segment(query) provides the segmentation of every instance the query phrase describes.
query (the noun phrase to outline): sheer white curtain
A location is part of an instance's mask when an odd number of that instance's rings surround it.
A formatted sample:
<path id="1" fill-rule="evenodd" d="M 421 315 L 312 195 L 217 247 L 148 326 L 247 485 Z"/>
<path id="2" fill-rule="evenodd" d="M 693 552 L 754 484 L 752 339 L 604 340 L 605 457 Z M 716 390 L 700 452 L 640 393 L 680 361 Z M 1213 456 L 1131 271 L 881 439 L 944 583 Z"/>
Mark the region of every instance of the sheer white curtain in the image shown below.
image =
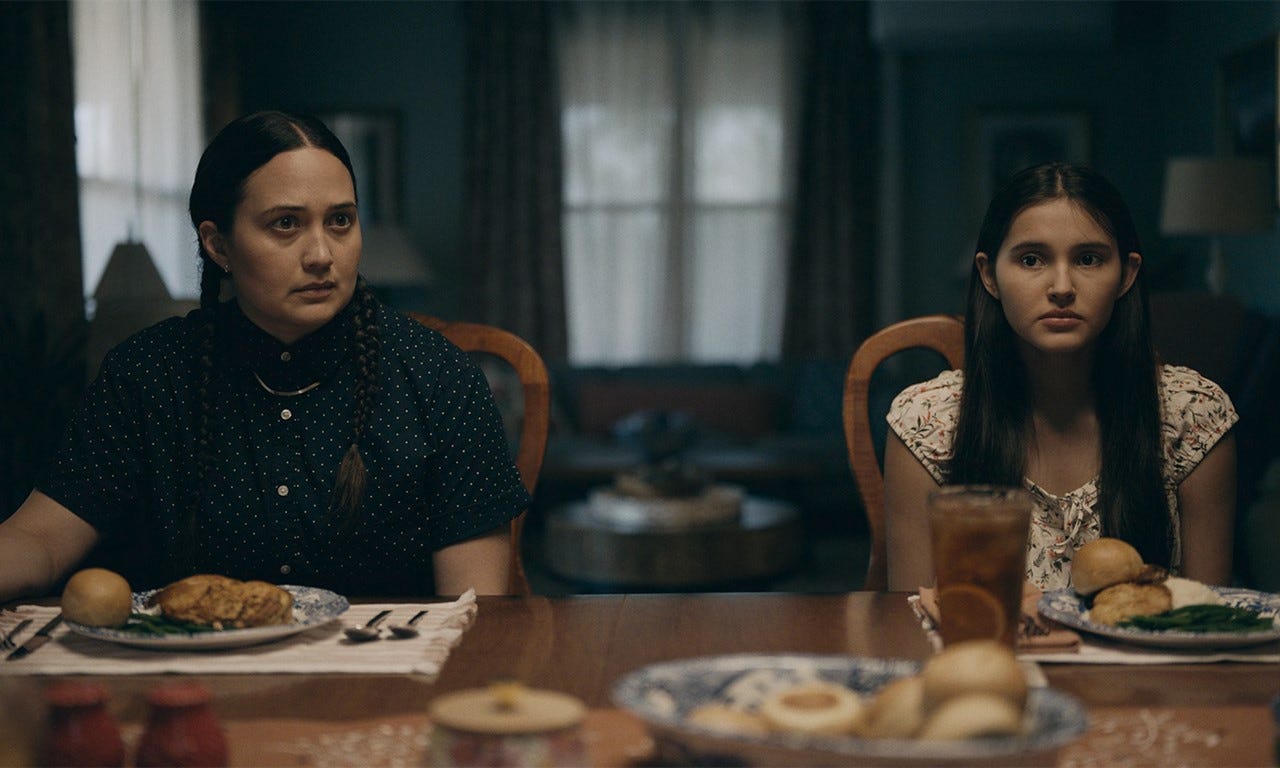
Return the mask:
<path id="1" fill-rule="evenodd" d="M 577 363 L 620 363 L 668 360 L 747 362 L 778 357 L 781 345 L 792 128 L 794 123 L 790 11 L 785 4 L 763 3 L 570 3 L 560 20 L 559 35 L 565 159 L 565 247 L 570 356 Z"/>
<path id="2" fill-rule="evenodd" d="M 77 170 L 80 178 L 80 209 L 85 295 L 91 297 L 115 245 L 125 240 L 144 243 L 173 297 L 198 296 L 196 245 L 186 212 L 190 183 L 203 146 L 198 4 L 181 0 L 74 0 L 72 30 L 75 71 L 75 114 Z"/>

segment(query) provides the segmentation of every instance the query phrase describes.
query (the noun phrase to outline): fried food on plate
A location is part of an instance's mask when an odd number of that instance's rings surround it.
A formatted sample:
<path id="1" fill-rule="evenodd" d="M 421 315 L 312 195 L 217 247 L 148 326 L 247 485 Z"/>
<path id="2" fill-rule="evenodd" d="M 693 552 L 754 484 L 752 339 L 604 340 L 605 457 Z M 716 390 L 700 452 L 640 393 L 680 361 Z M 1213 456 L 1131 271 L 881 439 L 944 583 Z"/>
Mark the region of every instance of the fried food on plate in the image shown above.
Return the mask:
<path id="1" fill-rule="evenodd" d="M 1172 598 L 1170 590 L 1163 584 L 1141 584 L 1125 582 L 1108 587 L 1095 595 L 1089 614 L 1089 619 L 1095 623 L 1113 625 L 1125 619 L 1135 616 L 1155 615 L 1170 610 L 1172 606 Z"/>
<path id="2" fill-rule="evenodd" d="M 173 583 L 158 592 L 155 599 L 163 614 L 169 618 L 211 625 L 219 629 L 253 627 L 284 624 L 292 621 L 293 598 L 289 592 L 275 585 L 260 581 L 241 581 L 218 575 L 198 574 Z"/>

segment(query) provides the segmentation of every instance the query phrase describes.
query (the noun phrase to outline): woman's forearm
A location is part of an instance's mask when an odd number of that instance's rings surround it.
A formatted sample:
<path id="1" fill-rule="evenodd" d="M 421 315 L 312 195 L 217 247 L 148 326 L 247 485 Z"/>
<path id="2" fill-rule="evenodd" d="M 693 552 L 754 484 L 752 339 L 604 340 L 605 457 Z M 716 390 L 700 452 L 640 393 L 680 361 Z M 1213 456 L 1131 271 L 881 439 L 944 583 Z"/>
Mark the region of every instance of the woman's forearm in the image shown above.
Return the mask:
<path id="1" fill-rule="evenodd" d="M 449 546 L 434 554 L 434 568 L 437 593 L 443 595 L 457 595 L 473 587 L 478 594 L 504 594 L 508 592 L 508 580 L 511 567 L 509 526 L 504 525 L 488 534 Z"/>
<path id="2" fill-rule="evenodd" d="M 20 596 L 45 594 L 96 545 L 98 534 L 94 528 L 54 500 L 38 491 L 34 491 L 17 511 L 0 525 L 0 602 L 11 600 Z"/>

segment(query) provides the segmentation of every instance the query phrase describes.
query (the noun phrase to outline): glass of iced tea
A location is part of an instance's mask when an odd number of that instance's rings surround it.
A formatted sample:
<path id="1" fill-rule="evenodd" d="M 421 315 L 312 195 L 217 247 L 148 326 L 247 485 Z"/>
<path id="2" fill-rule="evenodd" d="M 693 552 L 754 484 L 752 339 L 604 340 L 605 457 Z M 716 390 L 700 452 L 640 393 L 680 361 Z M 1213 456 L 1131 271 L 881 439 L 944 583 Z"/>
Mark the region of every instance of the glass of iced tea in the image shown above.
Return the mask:
<path id="1" fill-rule="evenodd" d="M 1034 501 L 1028 492 L 1020 488 L 996 486 L 958 485 L 943 487 L 931 493 L 927 503 L 941 632 L 944 645 L 970 639 L 997 639 L 1012 648 L 1015 644 L 1020 614 L 1030 519 Z"/>

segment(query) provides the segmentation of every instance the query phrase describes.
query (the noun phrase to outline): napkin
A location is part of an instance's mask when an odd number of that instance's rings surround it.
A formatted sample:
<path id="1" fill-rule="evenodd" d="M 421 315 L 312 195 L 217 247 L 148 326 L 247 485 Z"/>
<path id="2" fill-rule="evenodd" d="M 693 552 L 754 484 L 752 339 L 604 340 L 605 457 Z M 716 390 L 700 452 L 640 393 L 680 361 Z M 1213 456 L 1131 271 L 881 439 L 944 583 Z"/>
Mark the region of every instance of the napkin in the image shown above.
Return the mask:
<path id="1" fill-rule="evenodd" d="M 365 603 L 353 605 L 335 620 L 287 637 L 247 647 L 206 650 L 137 648 L 73 633 L 64 623 L 55 628 L 51 642 L 22 660 L 0 662 L 0 674 L 107 674 L 111 675 L 170 673 L 197 674 L 289 673 L 416 674 L 434 678 L 478 612 L 474 590 L 469 590 L 455 601 L 439 603 Z M 364 623 L 382 609 L 392 609 L 384 624 L 406 622 L 422 608 L 429 611 L 416 625 L 420 636 L 409 639 L 384 639 L 354 644 L 341 632 L 344 625 Z M 0 613 L 0 632 L 4 632 L 28 616 L 34 623 L 16 639 L 19 643 L 60 610 L 56 607 L 25 605 Z"/>
<path id="2" fill-rule="evenodd" d="M 1024 582 L 1021 611 L 1023 620 L 1018 624 L 1017 649 L 1020 653 L 1030 651 L 1040 652 L 1075 653 L 1080 649 L 1081 636 L 1074 631 L 1039 615 L 1038 603 L 1042 593 L 1036 586 Z M 940 613 L 935 590 L 929 587 L 920 587 L 918 591 L 918 605 L 935 627 L 939 622 Z"/>

